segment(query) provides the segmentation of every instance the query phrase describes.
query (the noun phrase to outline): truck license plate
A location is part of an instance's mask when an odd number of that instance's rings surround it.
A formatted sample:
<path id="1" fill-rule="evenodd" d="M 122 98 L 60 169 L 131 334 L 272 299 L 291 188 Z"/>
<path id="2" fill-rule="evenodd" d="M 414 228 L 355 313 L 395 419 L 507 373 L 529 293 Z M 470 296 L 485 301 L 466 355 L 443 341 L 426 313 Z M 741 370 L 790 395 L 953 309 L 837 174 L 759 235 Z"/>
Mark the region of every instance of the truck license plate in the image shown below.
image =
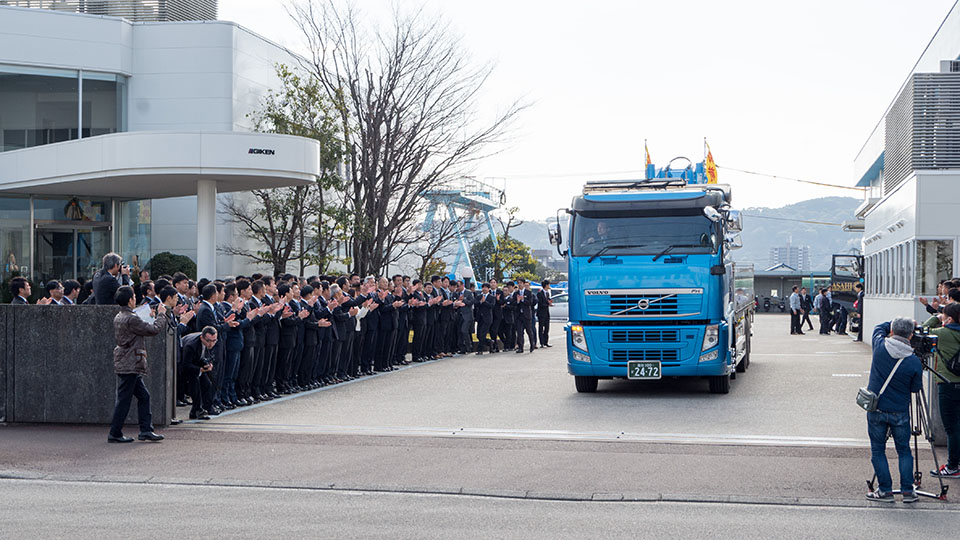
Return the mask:
<path id="1" fill-rule="evenodd" d="M 660 361 L 628 361 L 628 379 L 647 379 L 661 379 L 661 365 Z"/>

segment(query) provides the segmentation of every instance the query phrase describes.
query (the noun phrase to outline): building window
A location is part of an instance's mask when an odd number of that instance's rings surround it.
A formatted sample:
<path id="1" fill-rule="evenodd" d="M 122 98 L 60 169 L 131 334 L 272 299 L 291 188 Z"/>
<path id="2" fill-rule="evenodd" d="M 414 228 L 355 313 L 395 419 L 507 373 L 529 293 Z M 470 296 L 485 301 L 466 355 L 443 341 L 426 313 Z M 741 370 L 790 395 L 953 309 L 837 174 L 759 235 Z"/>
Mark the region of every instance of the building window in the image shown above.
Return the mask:
<path id="1" fill-rule="evenodd" d="M 0 197 L 0 254 L 2 254 L 2 266 L 0 266 L 0 275 L 5 285 L 11 277 L 18 275 L 28 275 L 30 263 L 29 259 L 30 209 L 30 202 L 28 198 Z M 0 297 L 4 297 L 4 292 L 0 290 Z"/>
<path id="2" fill-rule="evenodd" d="M 152 257 L 151 244 L 152 222 L 152 200 L 138 200 L 121 202 L 117 203 L 117 219 L 114 223 L 118 223 L 118 253 L 133 267 L 143 268 Z"/>
<path id="3" fill-rule="evenodd" d="M 126 130 L 127 79 L 123 76 L 91 72 L 69 70 L 0 65 L 0 151 L 14 150 Z"/>
<path id="4" fill-rule="evenodd" d="M 916 244 L 917 257 L 916 270 L 917 277 L 916 282 L 916 294 L 925 296 L 935 295 L 938 283 L 943 280 L 950 279 L 953 274 L 953 240 L 918 240 Z"/>

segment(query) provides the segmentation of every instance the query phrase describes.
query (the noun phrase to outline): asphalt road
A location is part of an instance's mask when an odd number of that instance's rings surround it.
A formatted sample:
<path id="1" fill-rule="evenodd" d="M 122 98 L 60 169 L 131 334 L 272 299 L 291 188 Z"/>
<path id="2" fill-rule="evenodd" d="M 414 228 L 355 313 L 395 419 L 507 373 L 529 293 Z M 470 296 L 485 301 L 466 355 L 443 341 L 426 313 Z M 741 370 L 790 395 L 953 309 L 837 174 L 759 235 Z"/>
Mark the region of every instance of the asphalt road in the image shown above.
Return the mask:
<path id="1" fill-rule="evenodd" d="M 389 538 L 393 539 L 454 538 L 554 539 L 567 538 L 736 538 L 745 540 L 767 538 L 816 539 L 882 537 L 948 538 L 954 536 L 958 512 L 893 506 L 876 509 L 800 507 L 695 503 L 522 501 L 484 497 L 320 491 L 284 489 L 196 486 L 172 488 L 168 486 L 0 480 L 0 536 L 17 539 L 166 537 L 173 538 Z"/>
<path id="2" fill-rule="evenodd" d="M 520 355 L 514 353 L 452 358 L 299 395 L 164 430 L 166 442 L 107 445 L 105 426 L 2 426 L 0 434 L 0 534 L 10 530 L 59 536 L 70 519 L 87 525 L 80 537 L 113 536 L 118 527 L 158 526 L 171 536 L 194 537 L 197 529 L 182 528 L 183 516 L 230 536 L 260 536 L 277 532 L 302 537 L 333 526 L 337 537 L 534 536 L 548 537 L 637 535 L 714 536 L 737 526 L 735 537 L 767 537 L 783 534 L 846 538 L 907 527 L 936 534 L 943 512 L 957 512 L 955 503 L 923 499 L 916 509 L 876 510 L 862 497 L 871 474 L 863 414 L 852 401 L 869 368 L 869 347 L 842 336 L 790 336 L 785 316 L 759 315 L 750 371 L 737 377 L 728 395 L 711 395 L 702 380 L 665 380 L 653 383 L 602 381 L 597 394 L 577 394 L 565 369 L 560 324 L 552 331 L 554 347 Z M 193 500 L 229 501 L 211 518 Z M 928 447 L 920 445 L 922 470 L 934 467 Z M 925 476 L 923 489 L 936 490 L 937 484 Z M 130 519 L 137 514 L 150 514 L 146 521 Z"/>

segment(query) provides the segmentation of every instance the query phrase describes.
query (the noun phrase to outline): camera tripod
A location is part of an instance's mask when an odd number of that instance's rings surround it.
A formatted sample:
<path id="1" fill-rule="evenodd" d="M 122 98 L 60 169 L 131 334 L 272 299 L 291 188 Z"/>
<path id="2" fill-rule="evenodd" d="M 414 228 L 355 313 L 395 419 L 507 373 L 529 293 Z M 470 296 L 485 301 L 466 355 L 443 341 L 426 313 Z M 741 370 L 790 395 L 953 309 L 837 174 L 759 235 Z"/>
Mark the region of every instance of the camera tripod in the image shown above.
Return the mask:
<path id="1" fill-rule="evenodd" d="M 913 438 L 914 476 L 915 495 L 941 500 L 946 500 L 949 486 L 945 485 L 942 478 L 937 476 L 941 491 L 937 494 L 920 490 L 923 474 L 920 468 L 920 460 L 918 448 L 918 438 L 922 433 L 925 439 L 929 442 L 935 463 L 934 468 L 938 467 L 940 463 L 936 451 L 933 439 L 924 410 L 925 404 L 925 393 L 922 387 L 915 395 L 915 399 L 910 402 L 911 434 Z M 876 473 L 871 480 L 867 481 L 868 490 L 875 491 L 874 483 L 876 479 Z M 901 489 L 895 489 L 891 492 L 897 494 L 903 493 Z M 943 378 L 934 371 L 930 370 L 937 377 Z M 929 369 L 924 361 L 923 363 L 924 369 Z M 887 439 L 891 436 L 888 430 Z"/>

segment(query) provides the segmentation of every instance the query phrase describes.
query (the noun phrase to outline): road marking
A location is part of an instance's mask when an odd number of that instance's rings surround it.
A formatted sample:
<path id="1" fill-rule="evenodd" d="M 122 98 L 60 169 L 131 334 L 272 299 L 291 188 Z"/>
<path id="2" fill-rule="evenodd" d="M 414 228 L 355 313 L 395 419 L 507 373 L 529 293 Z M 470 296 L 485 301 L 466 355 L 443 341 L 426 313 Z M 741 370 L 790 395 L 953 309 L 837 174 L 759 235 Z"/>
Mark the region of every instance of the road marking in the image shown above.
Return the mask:
<path id="1" fill-rule="evenodd" d="M 837 373 L 831 375 L 834 377 L 858 377 L 856 378 L 862 377 L 862 374 L 835 374 Z"/>
<path id="2" fill-rule="evenodd" d="M 848 438 L 759 435 L 665 433 L 632 433 L 621 431 L 607 431 L 587 432 L 559 430 L 453 427 L 398 427 L 376 426 L 346 426 L 291 424 L 252 424 L 216 422 L 200 424 L 185 424 L 168 430 L 186 429 L 215 431 L 329 435 L 349 435 L 494 439 L 611 442 L 621 441 L 628 442 L 686 444 L 734 446 L 853 447 L 858 448 L 869 447 L 869 440 Z"/>

